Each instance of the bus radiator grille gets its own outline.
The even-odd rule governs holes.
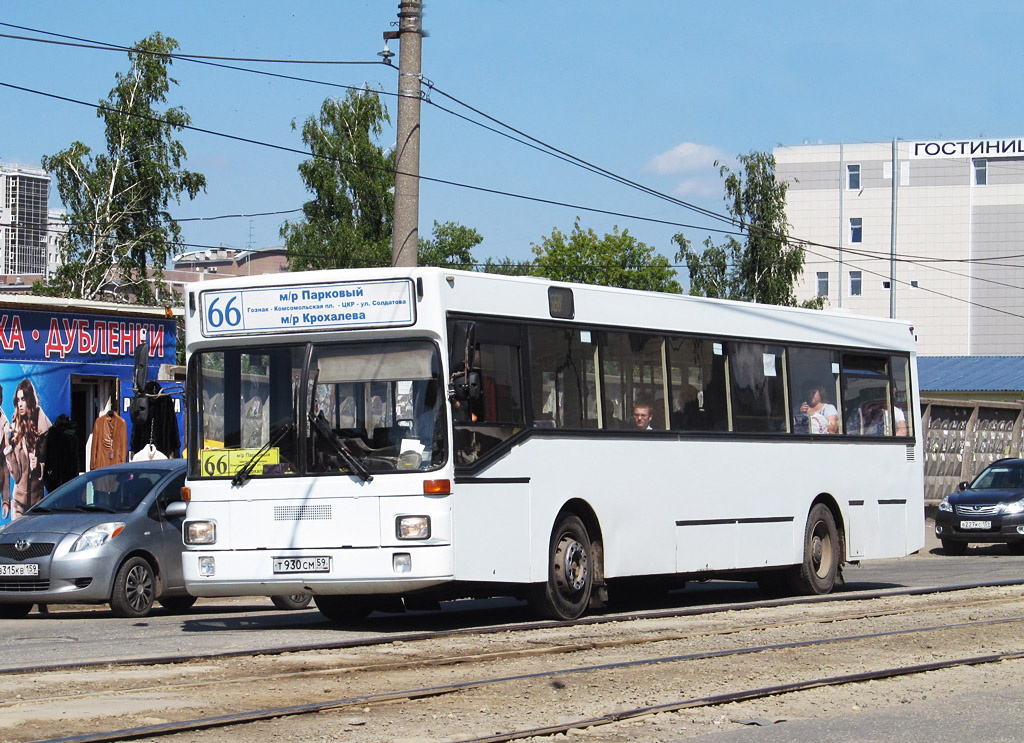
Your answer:
[[[278,506],[274,507],[274,521],[323,520],[332,520],[331,504],[320,505]]]

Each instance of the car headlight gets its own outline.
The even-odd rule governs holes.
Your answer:
[[[940,501],[938,508],[939,511],[948,512],[953,512],[953,507],[949,502],[948,495]]]
[[[73,552],[83,551],[101,546],[115,537],[125,528],[126,524],[123,522],[110,522],[97,525],[89,529],[78,538],[70,550]]]
[[[1024,500],[1019,500],[1005,505],[1002,513],[1010,515],[1024,512]]]

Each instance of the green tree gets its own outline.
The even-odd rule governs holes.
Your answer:
[[[535,275],[535,264],[531,261],[516,261],[509,257],[505,257],[500,259],[489,257],[482,268],[483,272],[488,273],[512,276],[526,276]]]
[[[620,233],[617,227],[600,239],[593,229],[582,230],[577,218],[571,234],[567,236],[556,228],[550,236],[543,238],[540,245],[533,244],[535,274],[555,280],[674,293],[681,293],[681,287],[675,279],[675,273],[667,258],[658,254],[624,230]]]
[[[172,60],[168,55],[179,46],[175,40],[156,33],[141,41],[128,55],[131,66],[126,74],[116,73],[114,87],[96,112],[105,122],[106,152],[94,155],[89,147],[78,141],[62,152],[42,158],[42,165],[54,179],[66,211],[64,218],[67,231],[58,243],[62,265],[46,287],[36,286],[38,293],[93,300],[118,282],[124,292],[133,294],[138,302],[149,304],[157,302],[156,289],[163,288],[163,267],[180,246],[180,227],[167,211],[172,199],[179,204],[183,192],[192,200],[207,185],[204,175],[181,168],[187,152],[174,135],[190,122],[190,118],[180,106],[157,110],[165,101],[171,83],[178,84],[167,72]]]
[[[393,195],[395,155],[373,141],[382,134],[384,122],[390,122],[389,115],[375,90],[349,90],[344,99],[329,98],[323,102],[319,115],[308,117],[302,127],[302,139],[314,156],[299,165],[299,174],[314,198],[303,205],[304,221],[285,222],[279,231],[285,242],[290,270],[390,265],[394,209]]]
[[[417,265],[424,266],[441,266],[454,269],[473,270],[475,263],[471,250],[481,243],[483,238],[476,230],[451,221],[440,223],[435,220],[432,239],[419,238]]]
[[[796,305],[793,286],[803,267],[804,251],[800,245],[790,243],[787,238],[788,226],[785,213],[786,184],[775,179],[775,156],[762,152],[753,151],[738,158],[743,167],[741,171],[735,172],[723,165],[718,169],[724,180],[726,209],[746,238],[744,243],[731,236],[721,245],[715,245],[709,237],[699,255],[681,232],[672,237],[679,249],[675,260],[685,261],[690,273],[692,295],[714,297],[781,305]],[[823,303],[820,298],[803,304],[820,308]]]

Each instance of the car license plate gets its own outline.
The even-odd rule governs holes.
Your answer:
[[[23,564],[10,564],[0,565],[0,576],[39,576],[39,565],[34,563],[25,563]]]
[[[982,530],[991,528],[992,522],[987,520],[965,520],[960,522],[960,530]]]
[[[273,558],[273,573],[279,573],[329,572],[331,568],[331,558],[327,556],[316,556],[314,557],[288,558]]]

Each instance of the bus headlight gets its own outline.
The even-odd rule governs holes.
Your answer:
[[[400,516],[396,518],[396,535],[398,539],[407,540],[415,540],[428,539],[430,536],[430,517],[424,515],[420,516]]]
[[[209,521],[188,521],[184,527],[184,543],[190,545],[208,545],[216,543],[216,526],[215,522]]]

